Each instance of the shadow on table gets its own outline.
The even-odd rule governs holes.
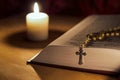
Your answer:
[[[28,40],[26,35],[26,31],[25,31],[14,33],[10,35],[5,38],[5,42],[12,46],[24,48],[33,48],[31,49],[40,48],[44,48],[45,47],[51,42],[55,39],[57,38],[65,32],[54,30],[50,30],[49,33],[49,38],[47,40],[41,41],[32,41]]]

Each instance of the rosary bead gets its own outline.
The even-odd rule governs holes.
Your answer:
[[[102,33],[101,36],[104,37],[105,35],[106,34]]]
[[[109,31],[112,31],[112,28],[110,28]]]
[[[116,34],[113,32],[112,31],[111,36],[114,36]]]
[[[84,43],[85,45],[89,42],[85,41],[84,41],[83,45]]]
[[[92,40],[89,38],[87,38],[86,41],[89,42]]]
[[[90,41],[92,39],[90,38],[86,38]]]
[[[93,35],[94,34],[89,34],[88,33],[87,38],[91,38]]]
[[[106,36],[110,36],[110,34],[108,33],[106,33]]]
[[[84,48],[85,48],[85,44],[80,45]]]
[[[98,39],[95,37],[93,37],[93,40],[96,41]]]
[[[101,40],[104,38],[100,36],[99,35],[98,39]]]
[[[115,33],[116,36],[120,36],[120,33],[118,32]]]
[[[118,29],[116,27],[112,29],[115,31]]]

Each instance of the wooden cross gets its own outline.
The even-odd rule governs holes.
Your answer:
[[[79,60],[78,64],[80,65],[83,64],[83,54],[84,56],[87,55],[85,51],[84,53],[83,47],[81,47],[80,46],[79,51],[76,52],[76,55],[79,55]]]

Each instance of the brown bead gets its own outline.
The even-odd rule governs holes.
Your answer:
[[[93,40],[96,41],[98,39],[95,37],[93,37]]]
[[[118,32],[115,33],[116,36],[120,36],[120,33]]]
[[[98,39],[101,40],[104,38],[100,36],[99,35]]]
[[[106,36],[110,36],[110,34],[108,33],[106,33]]]
[[[101,36],[104,37],[105,35],[106,34],[102,33]]]
[[[115,31],[118,29],[116,27],[112,29]]]
[[[111,36],[114,36],[116,34],[113,32],[112,31]]]
[[[113,31],[111,27],[109,30],[109,31]]]
[[[80,45],[84,48],[85,48],[85,44]]]

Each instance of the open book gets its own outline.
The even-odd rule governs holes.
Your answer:
[[[41,65],[44,65],[56,67],[70,69],[84,71],[96,72],[97,73],[112,74],[119,73],[120,71],[120,39],[114,40],[113,42],[109,42],[107,41],[95,43],[95,46],[92,46],[92,45],[84,49],[87,53],[87,55],[83,57],[84,59],[84,63],[80,65],[78,64],[79,60],[79,55],[74,54],[79,50],[79,46],[85,39],[87,34],[98,32],[104,30],[115,27],[120,26],[120,15],[94,15],[88,17],[79,23],[74,27],[48,45],[47,47],[43,49],[43,51],[35,56],[31,59],[28,61],[31,63],[37,63]],[[103,45],[107,43],[108,45]],[[116,45],[113,45],[114,44]]]

